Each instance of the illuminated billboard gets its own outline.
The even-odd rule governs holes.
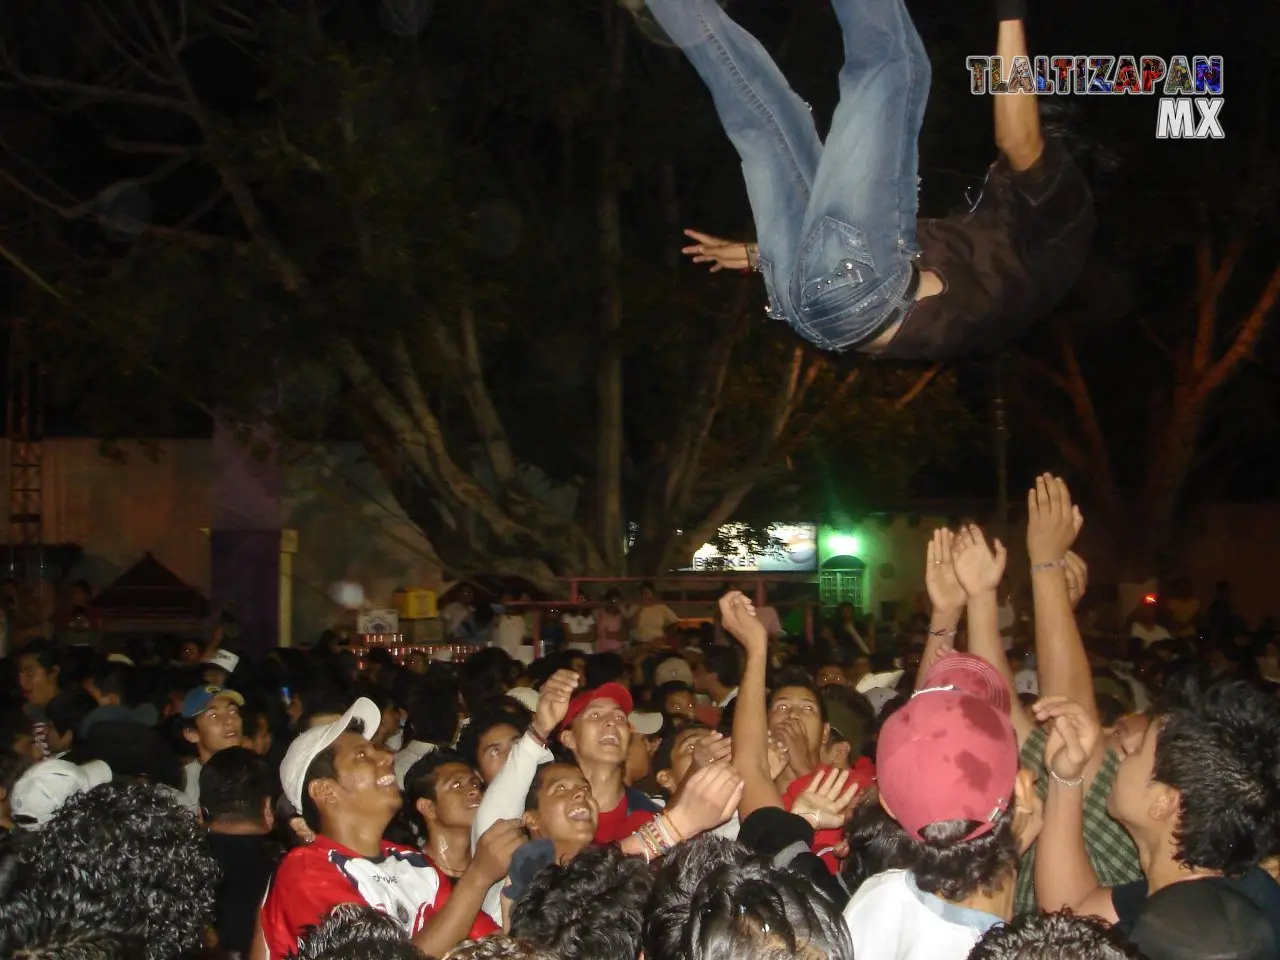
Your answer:
[[[766,538],[742,524],[731,524],[721,527],[715,542],[706,544],[693,554],[691,566],[683,569],[695,571],[730,571],[784,573],[809,573],[817,570],[817,525],[808,523],[770,524]]]

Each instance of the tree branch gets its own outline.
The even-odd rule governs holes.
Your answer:
[[[438,477],[442,492],[452,497],[483,520],[499,539],[514,546],[534,542],[530,532],[505,513],[482,486],[467,472],[458,466],[448,451],[440,423],[427,402],[403,336],[396,332],[389,341],[392,367],[420,437],[426,448],[425,455],[432,468],[426,475]],[[347,349],[356,350],[348,341],[342,339],[345,368],[358,370],[358,363],[363,363],[363,357],[352,358]],[[364,363],[365,371],[360,374],[366,382],[376,375]],[[386,390],[380,381],[376,387]]]
[[[1195,387],[1196,402],[1203,402],[1216,390],[1253,348],[1262,334],[1271,311],[1280,295],[1280,264],[1277,264],[1254,306],[1226,352],[1199,379]]]
[[[505,427],[485,383],[475,325],[474,311],[469,304],[464,304],[459,311],[460,325],[459,346],[439,318],[430,315],[428,323],[435,340],[449,367],[456,375],[480,436],[496,480],[503,489],[514,485],[517,475],[517,468]]]
[[[128,154],[162,155],[189,158],[194,156],[200,148],[190,145],[172,144],[157,142],[133,141],[122,139],[114,135],[107,135],[104,139],[104,145],[113,151]]]
[[[904,395],[895,402],[895,409],[902,410],[916,399],[927,387],[943,369],[943,364],[939,362],[935,364],[923,373],[917,379]]]

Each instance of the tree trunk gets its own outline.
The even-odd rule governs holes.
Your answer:
[[[605,122],[601,146],[597,209],[600,255],[600,349],[597,374],[598,419],[597,424],[597,480],[596,539],[605,564],[620,573],[624,570],[625,527],[622,509],[623,397],[621,345],[622,302],[620,276],[621,247],[618,172],[620,134],[617,107],[625,66],[626,22],[611,3],[603,5],[604,26],[610,49],[610,69]]]

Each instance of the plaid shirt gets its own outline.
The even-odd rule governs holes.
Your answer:
[[[1143,878],[1136,848],[1128,832],[1107,813],[1107,801],[1120,761],[1114,750],[1107,748],[1104,759],[1089,789],[1084,802],[1084,840],[1089,859],[1101,885],[1105,887],[1116,886]],[[1044,757],[1048,734],[1045,729],[1036,729],[1026,740],[1021,750],[1020,765],[1036,774],[1036,791],[1042,800],[1047,797],[1049,776]],[[1021,860],[1017,881],[1015,914],[1034,912],[1037,908],[1034,887],[1034,868],[1036,849],[1034,844]]]

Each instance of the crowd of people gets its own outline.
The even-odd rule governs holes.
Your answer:
[[[1142,669],[1122,668],[1077,627],[1088,567],[1072,550],[1082,521],[1062,480],[1044,475],[1028,494],[1027,548],[1035,625],[1029,648],[1005,642],[1000,611],[1008,551],[975,526],[935,531],[924,560],[930,617],[917,649],[868,652],[853,642],[787,643],[744,594],[730,590],[718,601],[724,644],[670,635],[592,653],[568,646],[526,665],[495,644],[456,662],[398,662],[382,649],[359,655],[333,642],[252,659],[219,647],[136,640],[105,656],[29,639],[5,661],[0,686],[0,956],[50,960],[470,958],[917,960],[1211,960],[1280,958],[1280,689],[1238,649],[1188,634]]]

